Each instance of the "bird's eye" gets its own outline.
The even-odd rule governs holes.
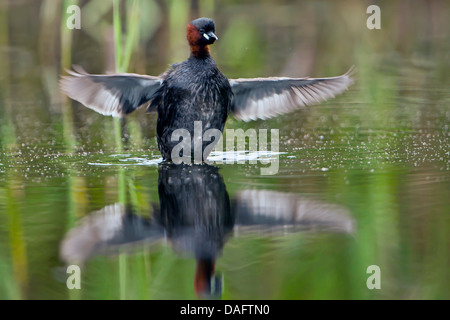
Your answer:
[[[199,32],[201,33],[205,33],[205,30],[204,29],[200,29]]]

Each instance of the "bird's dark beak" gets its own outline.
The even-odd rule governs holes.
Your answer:
[[[218,40],[218,38],[215,34],[215,33],[211,31],[212,32],[204,33],[203,35],[206,39],[206,40],[210,41],[208,40],[215,39],[212,41]]]
[[[214,32],[209,32],[208,35],[212,38],[216,40],[218,40],[218,38],[215,34]]]

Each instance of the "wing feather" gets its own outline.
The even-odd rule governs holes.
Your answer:
[[[353,82],[352,76],[354,72],[353,66],[348,72],[341,76],[326,78],[290,78],[282,77],[229,79],[234,95],[231,108],[233,115],[239,120],[247,121],[259,119],[266,119],[270,118],[312,105],[317,104],[332,98],[345,91]]]
[[[74,66],[72,70],[66,70],[69,76],[62,76],[60,80],[60,88],[67,96],[81,103],[87,107],[99,113],[116,117],[122,117],[132,112],[144,104],[151,100],[152,96],[160,86],[163,80],[161,77],[157,77],[130,73],[125,73],[105,75],[97,75],[89,74],[78,66]]]

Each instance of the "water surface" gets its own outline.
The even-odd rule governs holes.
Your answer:
[[[365,27],[366,11],[362,4],[323,1],[317,4],[230,4],[221,0],[201,12],[216,19],[219,40],[212,50],[220,68],[228,77],[281,76],[335,76],[355,65],[358,70],[356,83],[345,94],[324,104],[266,121],[242,123],[230,118],[225,128],[279,129],[280,142],[278,174],[261,176],[262,163],[228,164],[172,168],[161,165],[155,137],[156,115],[139,111],[123,122],[123,136],[118,147],[113,121],[60,96],[57,82],[65,56],[60,49],[58,16],[45,1],[1,1],[0,6],[0,254],[0,299],[191,299],[205,296],[205,290],[222,299],[449,299],[450,132],[449,42],[448,3],[436,1],[413,5],[406,1],[380,3],[384,17],[382,30],[370,31]],[[156,25],[134,56],[129,71],[152,74],[161,73],[167,64],[185,59],[187,50],[183,34],[190,9],[173,7],[161,18],[149,19]],[[72,61],[95,73],[108,70],[108,42],[87,21],[85,29],[73,33]],[[81,290],[68,290],[66,268],[70,264],[80,265],[82,274]],[[381,272],[381,290],[369,290],[366,285],[368,266],[379,265]],[[169,27],[180,31],[180,38],[164,30]],[[204,281],[214,274],[210,292]]]

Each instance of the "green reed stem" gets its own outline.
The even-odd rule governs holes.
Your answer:
[[[116,72],[120,72],[122,57],[122,27],[120,13],[120,4],[119,0],[113,0],[113,23],[114,29],[115,51],[115,64]]]
[[[122,24],[120,10],[120,4],[119,0],[113,0],[113,19],[114,29],[115,51],[115,62],[116,72],[127,72],[130,64],[132,54],[135,50],[137,46],[139,38],[139,22],[140,10],[139,1],[135,0],[132,2],[126,2],[127,18],[126,24],[127,26],[125,44],[122,39]],[[121,121],[118,119],[114,119],[114,125],[115,139],[117,148],[121,151],[123,150]],[[133,132],[139,134],[139,130],[136,130],[137,125],[132,121]],[[139,135],[137,135],[139,141]]]
[[[131,5],[127,2],[128,6],[127,7],[128,12],[127,19],[127,36],[125,44],[124,52],[122,56],[122,60],[120,65],[121,67],[121,72],[125,72],[128,71],[129,63],[130,65],[131,56],[137,45],[139,36],[139,19],[140,13],[138,1],[134,0]]]

